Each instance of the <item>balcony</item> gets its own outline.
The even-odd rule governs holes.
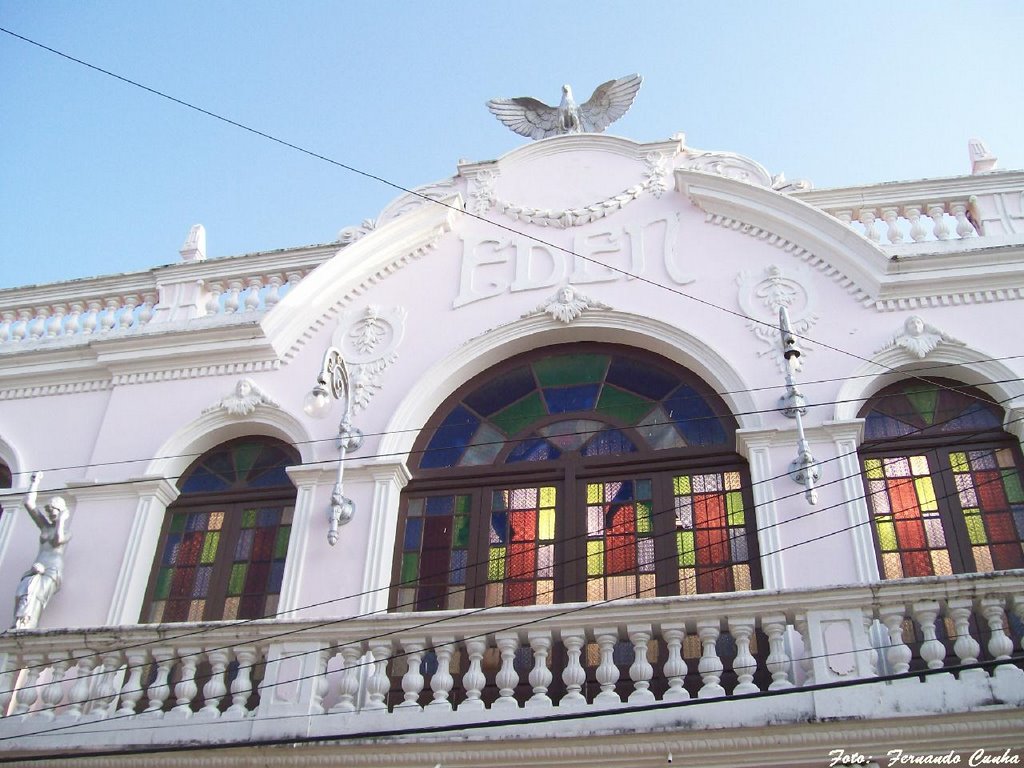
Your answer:
[[[0,758],[194,746],[355,740],[351,748],[386,735],[396,747],[428,737],[436,744],[452,738],[469,747],[483,740],[521,738],[510,726],[526,726],[530,740],[572,734],[598,741],[609,734],[658,734],[707,746],[731,728],[772,726],[773,735],[815,721],[870,722],[876,734],[907,718],[932,719],[972,712],[1020,722],[1024,691],[1019,643],[1024,612],[1024,570],[993,574],[904,580],[852,587],[429,613],[402,613],[340,619],[227,622],[14,632],[0,636]],[[984,733],[976,731],[970,744],[986,748]],[[822,743],[816,764],[826,764],[827,743]],[[778,764],[761,755],[757,764]],[[912,725],[925,739],[929,729]]]

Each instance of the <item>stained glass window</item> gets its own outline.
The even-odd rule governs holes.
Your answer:
[[[867,441],[862,448],[865,486],[884,579],[988,571],[1024,567],[1024,495],[1019,447],[1015,439],[1002,431],[1003,410],[980,391],[950,380],[912,381],[898,383],[881,391],[865,407]]]
[[[10,469],[4,461],[0,460],[0,488],[12,488],[12,474]],[[3,512],[3,508],[0,504],[0,516]]]
[[[446,401],[428,422],[412,453],[418,466],[405,493],[396,549],[393,609],[412,610],[521,605],[580,600],[594,601],[758,588],[760,584],[755,526],[745,462],[734,452],[736,422],[721,399],[690,372],[650,353],[613,345],[581,344],[537,350],[513,359],[479,376]],[[428,539],[429,505],[443,503],[446,509],[432,539]]]
[[[180,478],[181,497],[169,507],[142,621],[169,622],[257,618],[275,614],[281,589],[292,522],[294,489],[283,469],[299,460],[291,447],[268,439],[248,438],[227,443],[200,457]]]

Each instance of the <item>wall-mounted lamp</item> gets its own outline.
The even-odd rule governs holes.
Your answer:
[[[324,418],[333,400],[342,400],[344,407],[337,440],[339,455],[336,484],[333,489],[328,517],[329,527],[327,537],[330,545],[334,546],[338,539],[338,528],[351,520],[355,512],[355,504],[343,493],[343,479],[345,459],[348,452],[357,450],[362,445],[363,433],[351,425],[352,405],[349,371],[340,351],[332,346],[325,353],[321,371],[317,378],[317,383],[305,399],[303,409],[310,417]]]
[[[805,435],[802,418],[806,411],[806,400],[797,387],[794,374],[801,352],[791,328],[787,309],[783,305],[779,310],[779,323],[782,348],[786,364],[786,394],[781,399],[783,415],[796,419],[798,439],[797,456],[790,466],[790,477],[796,482],[807,487],[805,496],[809,504],[814,505],[818,500],[816,485],[820,479],[820,468],[813,455]]]

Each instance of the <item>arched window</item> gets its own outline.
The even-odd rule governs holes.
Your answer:
[[[735,420],[719,397],[690,372],[650,353],[615,345],[580,344],[545,348],[509,360],[472,380],[439,408],[420,435],[412,455],[413,477],[404,494],[396,551],[392,609],[428,610],[750,590],[761,586],[747,465],[735,452]]]
[[[284,469],[301,461],[293,447],[271,438],[249,437],[224,443],[197,459],[179,479],[180,497],[168,508],[141,618],[144,623],[260,618],[276,613],[291,527],[296,491]]]
[[[0,460],[0,489],[4,489],[11,488],[13,479],[11,470],[7,464],[2,460]],[[3,507],[0,503],[0,516],[3,512]]]
[[[915,379],[888,386],[868,401],[860,413],[866,420],[865,440],[860,451],[883,579],[989,571],[1024,567],[1024,475],[1019,442],[1002,429],[1004,410],[980,391],[949,379]]]

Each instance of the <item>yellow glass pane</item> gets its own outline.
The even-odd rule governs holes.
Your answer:
[[[549,605],[554,603],[554,590],[553,581],[544,579],[536,581],[536,595],[535,604],[542,605]]]
[[[726,491],[740,490],[741,487],[740,482],[740,472],[726,472],[724,475],[724,487]]]
[[[488,581],[501,581],[505,576],[505,547],[490,547],[488,566]]]
[[[678,566],[691,566],[695,565],[695,555],[694,532],[690,531],[676,531],[677,544]]]
[[[926,475],[930,474],[927,458],[924,456],[910,456],[911,473],[916,476]]]
[[[216,512],[211,512],[208,524],[208,530],[219,530],[223,527],[224,513],[225,512],[220,511]]]
[[[238,615],[238,610],[240,599],[239,597],[230,597],[225,600],[223,618],[226,620],[236,619]]]
[[[1015,464],[1012,451],[1004,448],[996,450],[995,453],[998,466],[1002,468],[1014,468]]]
[[[554,509],[541,509],[539,513],[538,538],[541,540],[550,540],[554,539],[555,523],[555,513]]]
[[[892,552],[897,551],[898,547],[894,525],[891,521],[876,520],[876,526],[880,547],[883,552]]]
[[[636,524],[638,533],[649,534],[651,531],[651,522],[650,518],[651,512],[650,504],[646,502],[637,502],[636,507]]]
[[[587,576],[599,576],[604,574],[604,541],[587,541]]]
[[[640,574],[639,578],[640,586],[640,597],[656,597],[655,574]]]
[[[931,556],[934,574],[939,576],[946,575],[953,575],[949,554],[947,550],[931,550]]]
[[[864,463],[865,471],[868,479],[879,480],[884,479],[884,474],[882,468],[882,462],[878,459],[866,459]]]
[[[158,623],[162,621],[164,610],[166,603],[163,601],[157,601],[152,604],[149,621],[151,623]]]
[[[884,577],[888,579],[903,578],[903,570],[899,554],[894,552],[889,553],[883,553],[882,557]]]
[[[921,511],[936,511],[938,507],[932,480],[930,477],[918,477],[914,481]]]
[[[673,493],[678,496],[683,495],[691,495],[691,484],[689,476],[680,476],[673,479]]]
[[[698,636],[693,634],[688,634],[684,639],[682,649],[684,658],[690,659],[702,656],[702,646]]]
[[[501,606],[503,603],[503,583],[492,583],[486,585],[485,603],[487,607]]]
[[[745,564],[738,564],[733,566],[733,570],[735,587],[736,591],[749,591],[752,589],[751,584],[751,578],[749,565]]]
[[[411,611],[415,609],[415,590],[413,589],[403,588],[398,591],[398,602],[396,606],[396,610],[401,611]]]
[[[597,667],[600,663],[600,647],[595,643],[588,643],[585,648],[585,665],[589,667]]]
[[[546,486],[540,488],[540,507],[554,507],[556,503],[556,490],[554,487]]]
[[[195,622],[202,621],[205,607],[205,600],[194,600],[190,602],[189,610],[188,621]]]
[[[446,607],[451,610],[462,610],[465,606],[465,591],[462,587],[457,587],[448,595]]]
[[[679,568],[679,584],[680,594],[689,595],[697,594],[695,568]]]
[[[987,544],[987,538],[983,522],[978,510],[964,510],[964,517],[970,540],[973,545],[980,545]]]
[[[992,559],[991,553],[988,547],[984,546],[976,546],[972,548],[977,572],[990,572],[995,570]]]
[[[612,599],[630,597],[636,597],[636,586],[634,576],[611,576],[606,579],[607,585],[607,592],[606,599]]]
[[[587,584],[587,601],[593,601],[604,599],[604,584],[602,578],[597,578],[595,579],[588,579]]]
[[[602,501],[602,484],[598,483],[591,483],[587,485],[587,504],[600,504]]]
[[[950,461],[953,472],[964,473],[969,472],[969,466],[967,460],[966,453],[962,452],[954,452],[950,454]]]

